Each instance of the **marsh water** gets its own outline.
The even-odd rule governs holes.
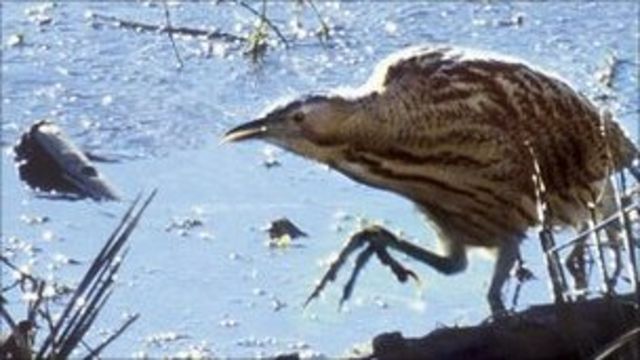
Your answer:
[[[315,2],[332,31],[330,39],[321,42],[315,35],[320,25],[312,8],[292,2],[268,2],[268,16],[290,40],[290,46],[272,45],[257,63],[243,54],[243,45],[176,36],[175,43],[184,64],[180,69],[167,34],[134,31],[92,21],[92,13],[163,26],[165,22],[164,8],[156,2],[64,2],[48,3],[3,1],[2,5],[2,241],[23,241],[43,251],[16,255],[16,262],[31,266],[34,272],[73,284],[139,192],[160,191],[135,232],[114,293],[87,341],[95,342],[121,323],[126,314],[141,313],[141,319],[105,351],[111,357],[176,355],[209,351],[219,357],[255,357],[297,351],[309,356],[340,356],[382,332],[401,331],[407,336],[419,336],[441,325],[473,325],[488,316],[485,294],[492,267],[488,254],[474,251],[468,271],[448,278],[422,265],[402,258],[421,278],[421,283],[398,284],[389,270],[373,260],[362,275],[351,300],[341,309],[337,308],[346,273],[328,287],[323,296],[306,308],[301,307],[331,255],[338,251],[346,237],[364,221],[379,222],[428,248],[436,246],[435,236],[409,202],[394,195],[362,186],[329,169],[262,144],[219,145],[224,130],[254,117],[275,102],[304,93],[364,83],[378,60],[395,50],[418,43],[445,43],[509,54],[560,75],[589,96],[601,98],[633,137],[638,133],[638,3],[630,2],[495,3],[491,1],[447,2]],[[56,122],[83,149],[115,161],[96,165],[123,194],[123,202],[61,201],[40,198],[17,179],[10,146],[33,122],[47,117]],[[233,3],[168,3],[173,25],[248,34],[258,18]],[[523,244],[524,258],[538,278],[526,284],[520,293],[519,307],[550,300],[547,277],[537,238],[533,235]],[[269,247],[264,226],[285,216],[309,235],[288,246]],[[610,89],[599,82],[598,75],[613,56],[617,59]],[[25,309],[21,298],[11,298],[9,308],[18,314]],[[81,265],[65,265],[64,257],[80,260]],[[13,276],[3,268],[3,280]],[[49,221],[30,221],[45,216]]]

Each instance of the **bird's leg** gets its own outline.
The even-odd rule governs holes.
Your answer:
[[[372,255],[375,254],[383,265],[389,266],[392,271],[396,276],[399,281],[404,283],[410,277],[419,282],[418,276],[411,270],[406,268],[391,256],[386,249],[386,241],[397,241],[394,235],[388,232],[382,232],[375,229],[376,233],[370,236],[385,236],[379,239],[369,238],[369,246],[362,252],[358,256],[355,263],[354,269],[349,280],[343,289],[343,294],[339,304],[341,305],[350,298],[356,280],[361,270]]]
[[[513,276],[518,280],[512,299],[511,303],[512,309],[515,309],[518,303],[519,296],[523,285],[530,280],[535,279],[535,274],[525,266],[524,261],[521,256],[518,256],[516,263],[515,270]]]
[[[384,243],[382,244],[374,242],[370,245],[375,248],[375,252],[378,258],[382,264],[388,266],[396,276],[398,280],[403,283],[410,277],[419,282],[418,276],[411,270],[406,268],[400,263],[391,256],[386,249]]]
[[[497,315],[501,313],[504,313],[505,309],[502,299],[502,289],[504,284],[509,277],[510,272],[519,257],[519,242],[518,240],[504,242],[498,249],[497,257],[493,275],[487,296],[492,314]]]
[[[565,261],[565,264],[574,281],[575,290],[582,290],[587,288],[588,284],[587,279],[586,264],[584,256],[585,256],[585,250],[586,244],[582,242],[575,245]]]
[[[585,258],[589,249],[588,245],[585,240],[576,244],[565,261],[565,265],[574,280],[575,290],[586,290],[588,287],[588,280],[587,261]],[[614,288],[622,269],[621,258],[621,244],[622,224],[617,220],[606,226],[604,230],[607,238],[607,242],[612,249],[615,263],[614,271],[611,277],[606,280],[610,288]],[[596,223],[600,222],[601,220],[614,214],[618,211],[618,205],[615,199],[615,189],[610,179],[606,184],[602,198],[597,203],[594,221]],[[585,221],[581,223],[577,230],[579,234],[585,232],[590,229],[589,223]],[[583,298],[585,294],[580,294],[577,298]]]
[[[609,244],[612,248],[613,255],[614,259],[614,267],[613,272],[611,276],[609,285],[611,288],[615,288],[618,281],[622,273],[623,268],[622,257],[622,252],[623,248],[622,243],[618,238],[612,238],[616,240],[608,240],[611,241],[616,241]],[[611,237],[608,239],[612,239]]]
[[[369,245],[358,257],[353,271],[349,280],[343,290],[342,303],[350,297],[358,275],[373,254],[385,265],[389,266],[400,282],[404,282],[410,277],[417,279],[417,275],[412,271],[406,268],[388,253],[387,248],[395,249],[415,259],[430,265],[439,271],[448,274],[454,273],[463,270],[466,265],[466,254],[463,248],[452,248],[448,256],[441,256],[397,237],[387,230],[379,226],[371,226],[353,235],[339,254],[307,300],[305,306],[321,292],[328,282],[334,280],[338,271],[342,266],[349,255],[365,244]]]
[[[350,297],[356,282],[358,276],[361,270],[375,252],[375,247],[370,246],[360,253],[356,259],[354,268],[348,281],[345,285],[343,289],[343,294],[340,301],[340,307]]]
[[[358,236],[363,232],[361,232],[354,235],[348,239],[345,245],[336,258],[330,265],[328,270],[317,284],[310,296],[306,299],[304,306],[306,307],[310,301],[319,296],[319,295],[328,282],[335,280],[337,273],[349,256],[365,244],[365,240],[362,236]],[[366,262],[370,256],[365,256],[366,259],[360,261]]]

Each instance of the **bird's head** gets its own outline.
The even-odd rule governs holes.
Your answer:
[[[355,109],[355,102],[338,96],[315,95],[292,101],[269,112],[265,116],[233,128],[224,135],[222,142],[233,142],[254,139],[262,140],[304,156],[325,162],[330,162],[330,152],[344,143],[345,134],[348,128],[347,124]]]

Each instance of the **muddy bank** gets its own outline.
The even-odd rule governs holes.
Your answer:
[[[508,317],[468,327],[454,327],[437,329],[421,338],[404,338],[400,332],[387,333],[379,335],[372,340],[373,354],[367,358],[386,359],[569,359],[579,359],[592,358],[619,337],[640,324],[640,312],[630,295],[613,299],[600,298],[561,306],[550,304],[538,305]],[[635,358],[640,355],[640,338],[636,337],[635,344]]]

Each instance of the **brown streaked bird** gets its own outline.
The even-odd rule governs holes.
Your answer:
[[[365,229],[351,238],[309,299],[315,298],[327,282],[333,280],[348,256],[366,244],[370,245],[357,256],[356,265],[343,293],[343,300],[348,298],[361,268],[374,253],[402,282],[414,274],[386,253],[386,247],[399,251],[448,275],[466,269],[468,247],[496,248],[497,260],[488,293],[489,304],[493,312],[504,310],[500,292],[519,255],[519,245],[527,229],[540,223],[536,190],[533,180],[536,162],[546,191],[550,224],[578,227],[591,216],[587,206],[600,203],[612,172],[629,167],[638,155],[637,149],[615,122],[603,116],[589,100],[561,80],[521,62],[494,55],[477,54],[469,50],[443,46],[439,47],[414,47],[395,53],[379,64],[368,82],[348,96],[334,95],[306,96],[274,110],[263,117],[230,130],[222,141],[260,139],[328,165],[358,182],[396,193],[413,201],[431,222],[443,247],[441,255],[399,238],[381,227]]]

